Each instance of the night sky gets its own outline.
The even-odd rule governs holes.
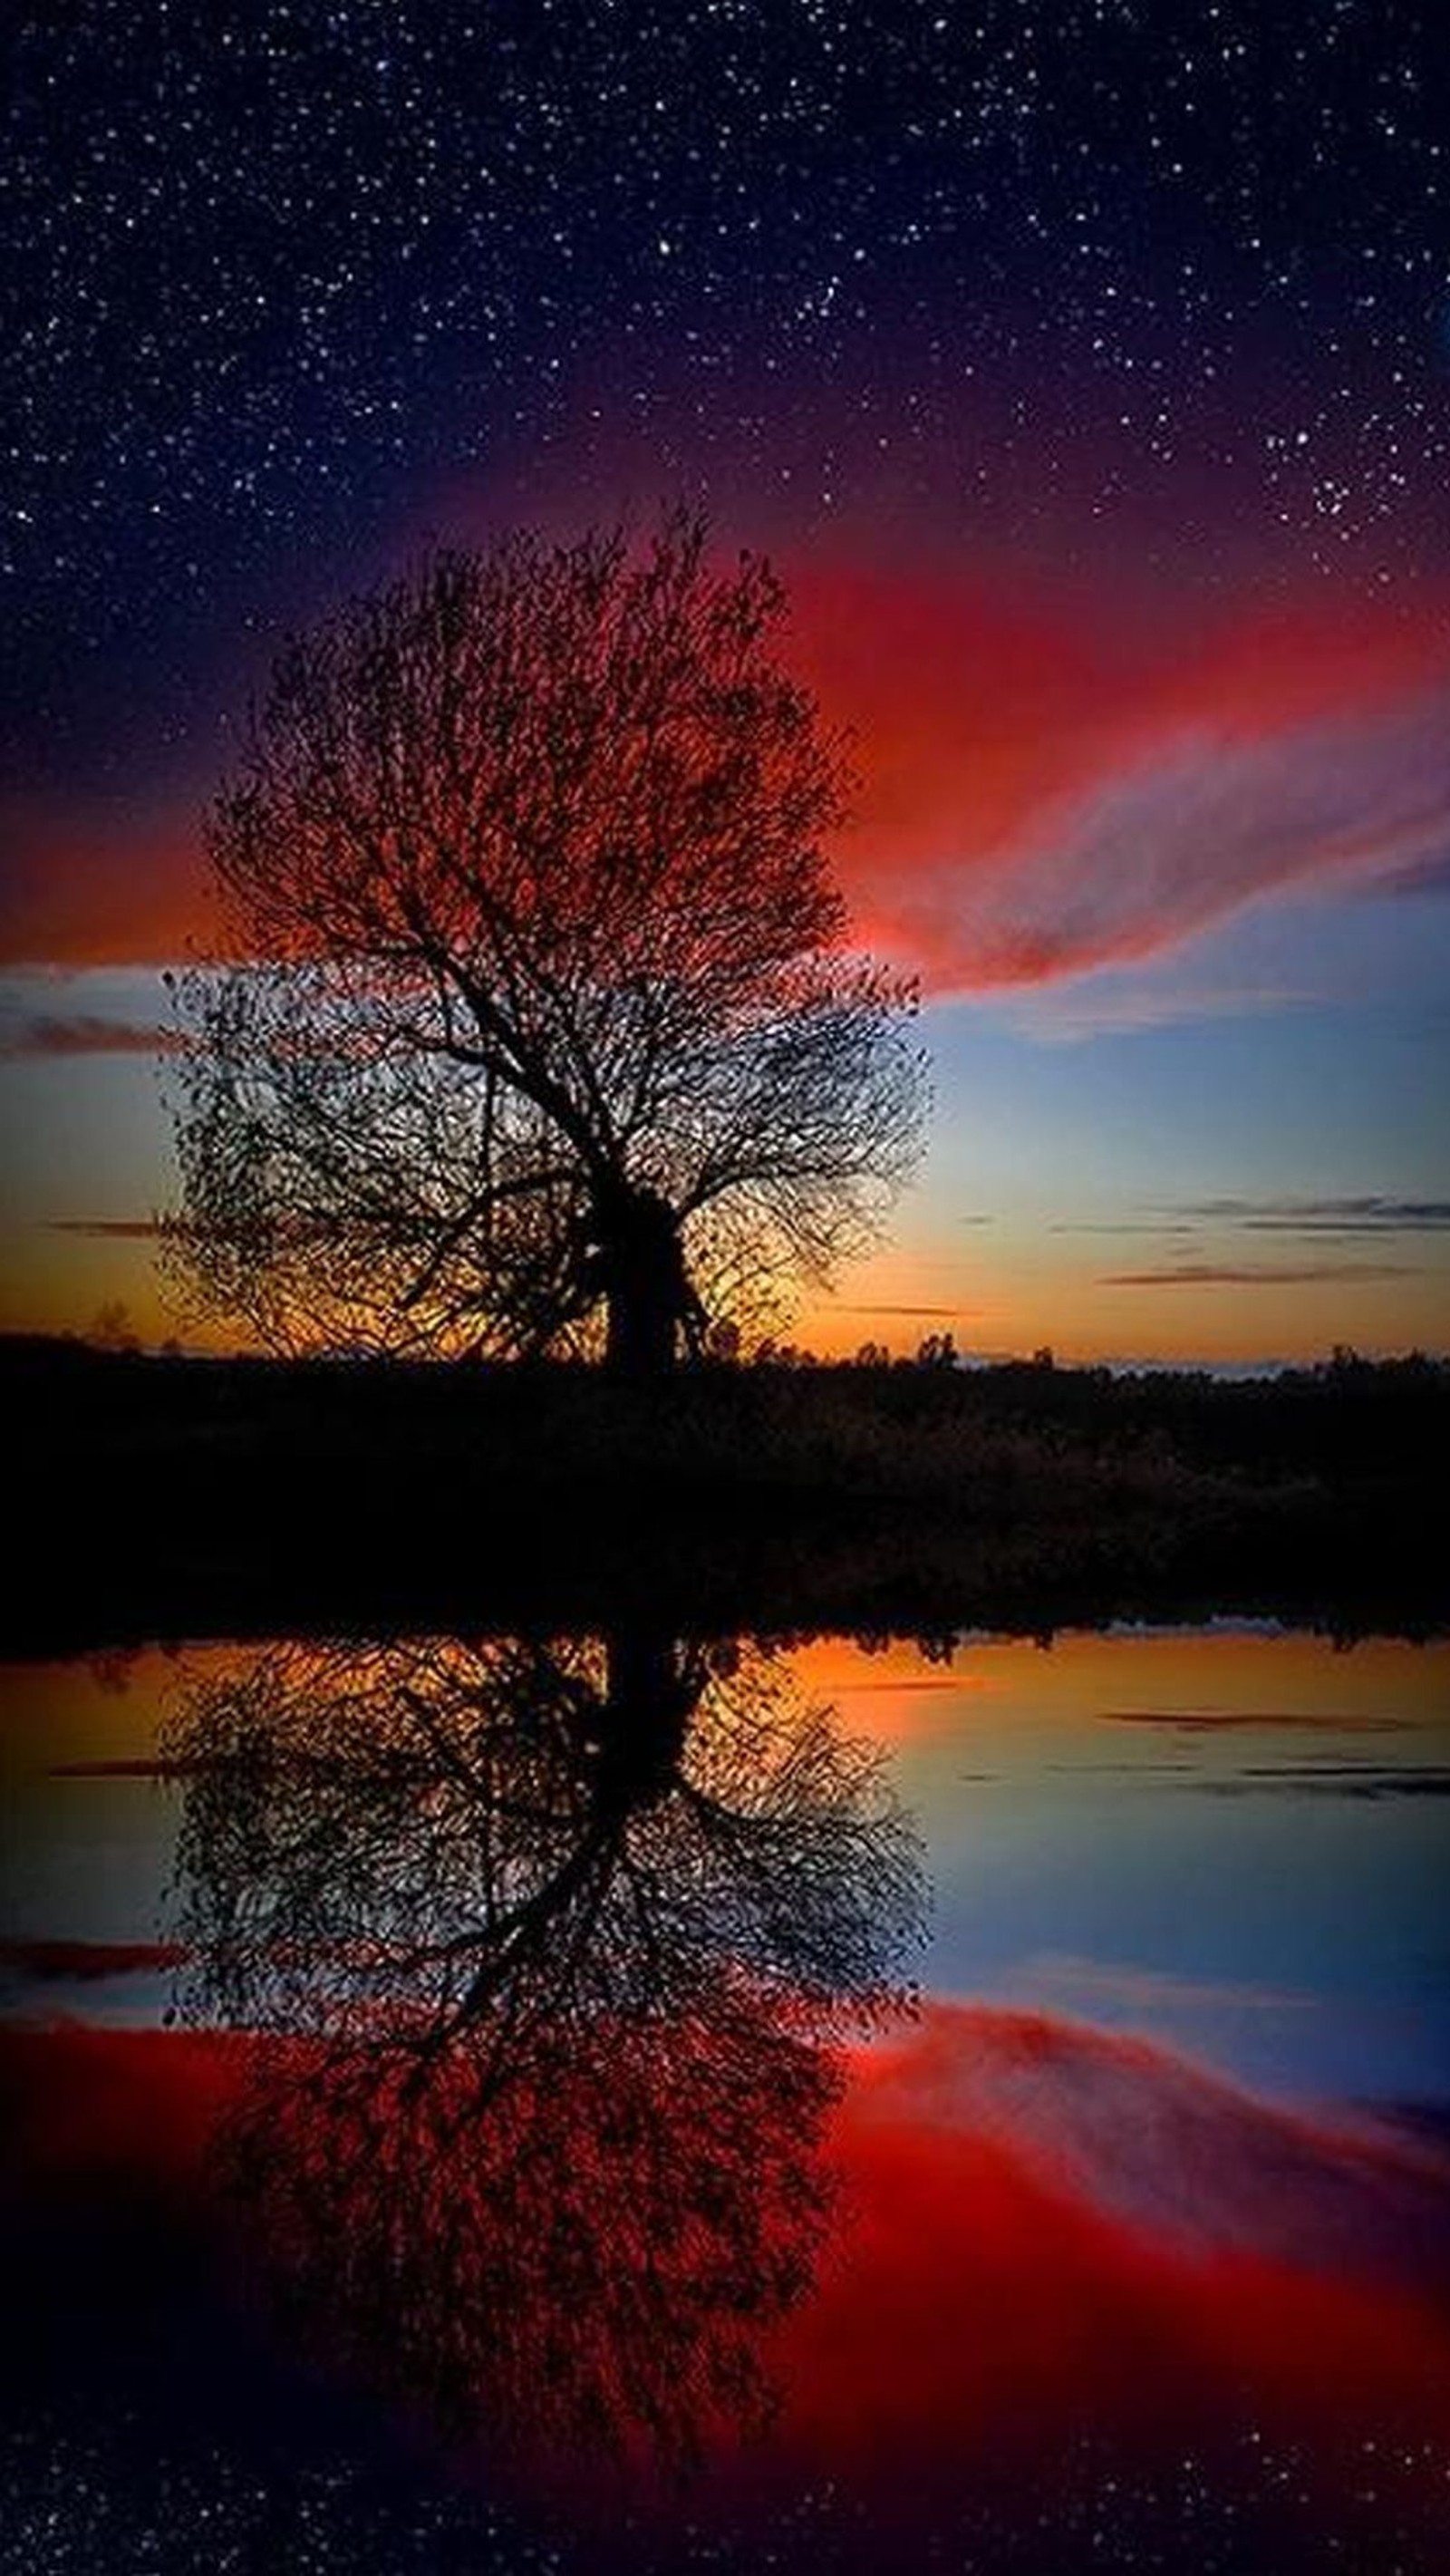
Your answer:
[[[1450,60],[1431,0],[1273,0],[1262,6],[799,1],[207,7],[77,2],[11,18],[3,241],[4,880],[0,1100],[9,1136],[4,1321],[80,1323],[116,1296],[158,1330],[146,1228],[172,1188],[152,1057],[159,968],[203,922],[196,819],[275,639],[437,537],[471,539],[524,519],[563,532],[683,497],[705,503],[722,544],[766,543],[791,589],[793,656],[857,738],[862,808],[838,856],[864,935],[924,973],[938,1079],[934,1150],[891,1248],[802,1324],[819,1347],[913,1342],[950,1317],[963,1348],[1231,1360],[1446,1344],[1450,1073]]]

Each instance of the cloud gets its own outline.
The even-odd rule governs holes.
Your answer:
[[[1097,1722],[1114,1725],[1132,1725],[1214,1733],[1231,1729],[1272,1730],[1304,1730],[1329,1733],[1404,1732],[1409,1722],[1395,1717],[1312,1711],[1247,1711],[1236,1708],[1146,1709],[1109,1709],[1096,1712]]]
[[[863,936],[919,967],[937,994],[1022,988],[1159,956],[1265,895],[1424,889],[1450,866],[1450,646],[1443,598],[1428,595],[1411,610],[1344,596],[1213,607],[1162,591],[1133,605],[1091,589],[1030,582],[1014,567],[961,561],[937,570],[858,557],[790,562],[783,565],[793,605],[786,652],[815,688],[828,721],[849,729],[861,782],[857,818],[836,852]],[[12,799],[0,818],[12,852],[0,920],[0,960],[77,964],[172,959],[209,930],[208,891],[197,818],[207,781],[162,805]],[[1081,1027],[1148,1027],[1185,1012],[1278,1008],[1286,996],[1268,987],[1165,1004],[1148,993],[1087,998]]]
[[[1027,1962],[1022,1973],[1025,1983],[1048,1998],[1091,2007],[1104,2005],[1129,2012],[1228,2011],[1277,2012],[1318,2009],[1318,2000],[1312,1995],[1239,1981],[1205,1981],[1131,1964],[1102,1962],[1070,1955],[1051,1954]]]
[[[1112,1274],[1098,1284],[1114,1286],[1233,1285],[1302,1285],[1427,1275],[1423,1264],[1387,1259],[1334,1261],[1303,1253],[1296,1259],[1240,1262],[1215,1250],[1195,1259],[1189,1249],[1196,1244],[1220,1246],[1225,1235],[1290,1238],[1301,1246],[1382,1243],[1392,1245],[1434,1239],[1450,1231],[1450,1201],[1363,1194],[1355,1196],[1256,1200],[1230,1197],[1175,1203],[1133,1219],[1053,1221],[1051,1233],[1135,1239],[1146,1244],[1184,1246],[1163,1265]]]
[[[1372,1194],[1342,1197],[1257,1201],[1228,1197],[1188,1204],[1174,1213],[1216,1226],[1227,1226],[1247,1232],[1342,1236],[1450,1232],[1450,1200],[1397,1198]]]
[[[1362,1762],[1247,1765],[1230,1779],[1195,1778],[1189,1785],[1198,1791],[1217,1796],[1244,1796],[1264,1793],[1342,1797],[1361,1800],[1440,1798],[1450,1796],[1450,1767],[1397,1768]]]
[[[1238,1266],[1205,1262],[1185,1262],[1175,1266],[1102,1275],[1094,1284],[1108,1288],[1159,1288],[1186,1286],[1245,1287],[1302,1287],[1369,1282],[1426,1275],[1419,1266],[1392,1262],[1346,1262],[1321,1264]]]
[[[1450,693],[1438,689],[1391,713],[1307,726],[1261,740],[1240,741],[1208,720],[1163,741],[1138,761],[1061,800],[1022,837],[990,853],[952,888],[950,927],[966,982],[980,986],[1037,982],[1160,952],[1260,897],[1300,887],[1350,887],[1388,876],[1450,845]]]
[[[790,2395],[784,2425],[849,2427],[853,2495],[871,2494],[873,2477],[899,2484],[895,2539],[930,2481],[959,2514],[967,2461],[1000,2492],[1015,2463],[1021,2480],[1021,2564],[1044,2564],[1044,2495],[1073,2493],[1097,2445],[1111,2442],[1114,2473],[1136,2498],[1149,2494],[1130,2428],[1176,2445],[1180,2462],[1215,2460],[1216,2493],[1230,2497],[1238,2461],[1262,2480],[1276,2532],[1288,2474],[1328,2478],[1369,2464],[1360,2449],[1417,2422],[1440,2454],[1447,2326],[1435,2293],[1450,2273],[1450,2175],[1435,2152],[1378,2123],[1305,2117],[1248,2093],[1181,2052],[1051,2015],[931,2003],[915,2036],[876,2054],[845,2104],[840,2143],[852,2193],[852,2251],[789,2329]],[[1240,2537],[1256,2529],[1252,2481],[1234,2503]],[[979,2553],[994,2565],[1003,2545],[1000,2514]],[[1197,2563],[1186,2526],[1175,2557]],[[1423,2529],[1436,2513],[1427,2475]]]
[[[1051,1000],[1035,998],[1013,1016],[1024,1033],[1046,1044],[1070,1045],[1101,1036],[1131,1035],[1190,1024],[1280,1012],[1305,1005],[1312,998],[1304,988],[1231,986],[1225,985],[1188,990],[1181,985],[1153,987],[1138,982],[1129,990],[1101,990],[1099,977],[1089,976],[1082,987],[1066,992],[1053,989]]]
[[[1313,2258],[1348,2253],[1372,2268],[1384,2256],[1409,2279],[1433,2249],[1438,2270],[1450,2277],[1450,2167],[1376,2124],[1343,2127],[1260,2100],[1203,2063],[1149,2039],[1108,2032],[1053,2014],[938,2002],[928,2006],[920,2036],[904,2042],[882,2071],[885,2089],[935,2124],[978,2137],[998,2137],[1098,2208],[1184,2245],[1237,2245]],[[1104,1972],[1123,1976],[1145,2002],[1190,1998],[1196,1989],[1134,1970]],[[1196,1988],[1197,1999],[1243,2002],[1260,1991],[1232,1986]],[[1088,1963],[1067,1959],[1046,1965],[1092,1977]]]
[[[38,1015],[0,1033],[0,1062],[33,1057],[88,1057],[113,1054],[155,1055],[178,1052],[184,1042],[177,1031],[158,1026],[146,1026],[113,1021],[92,1013],[73,1016]]]
[[[823,702],[852,725],[863,782],[860,823],[840,854],[866,935],[912,958],[938,993],[1030,986],[1159,955],[1265,895],[1419,883],[1450,856],[1450,664],[1443,613],[1405,619],[1354,601],[1270,609],[1243,602],[1211,624],[1164,598],[1140,616],[1089,598],[912,576],[838,572],[803,583],[803,641]],[[1157,1025],[1152,997],[1109,998],[1105,1026]],[[1236,991],[1200,1007],[1277,1007],[1278,994]]]
[[[174,1968],[184,1955],[176,1944],[155,1942],[97,1942],[69,1939],[0,1941],[0,1972],[33,1983],[66,1982],[96,1982]]]
[[[158,1215],[144,1217],[119,1219],[57,1219],[48,1221],[47,1231],[99,1240],[148,1241],[159,1239],[163,1229],[163,1221]]]
[[[840,1311],[851,1314],[925,1320],[947,1320],[960,1319],[971,1311],[962,1305],[942,1306],[904,1304],[860,1303],[844,1306]]]
[[[1393,872],[1376,891],[1397,896],[1438,898],[1450,893],[1450,850],[1411,863],[1403,869]]]

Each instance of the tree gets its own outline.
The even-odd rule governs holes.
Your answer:
[[[291,2330],[464,2435],[486,2425],[492,2447],[559,2465],[643,2438],[666,2454],[690,2454],[716,2421],[766,2411],[763,2339],[808,2291],[833,2212],[826,2125],[842,2088],[842,2046],[891,2024],[911,1998],[899,1969],[923,1938],[920,1850],[876,1748],[846,1739],[765,1648],[706,1648],[627,1622],[599,1640],[437,1639],[275,1646],[194,1684],[168,1718],[164,1752],[184,1785],[176,1870],[177,2018],[246,2035],[239,2089],[216,2143],[220,2171],[252,2219],[263,2270]]]
[[[916,1365],[921,1368],[940,1369],[954,1369],[958,1364],[958,1356],[953,1333],[949,1331],[928,1333],[919,1343],[916,1355]]]
[[[171,1275],[207,1307],[242,1316],[269,1347],[314,1343],[520,1354],[598,1349],[632,1373],[657,1373],[761,1285],[800,1271],[817,1276],[870,1236],[919,1148],[923,1064],[908,1035],[914,988],[846,947],[846,914],[821,846],[846,804],[845,750],[773,651],[784,595],[761,559],[714,568],[700,521],[676,514],[640,552],[618,530],[559,545],[516,534],[481,552],[444,552],[285,647],[238,769],[211,809],[207,843],[225,924],[221,952],[179,978],[175,1113],[183,1202],[165,1237]]]
[[[140,1348],[129,1308],[123,1300],[108,1300],[100,1305],[92,1318],[87,1337],[94,1347],[107,1351],[134,1353]]]

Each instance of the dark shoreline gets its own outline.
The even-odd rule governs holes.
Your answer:
[[[19,1524],[2,1645],[21,1655],[206,1635],[445,1628],[563,1630],[647,1614],[684,1633],[844,1631],[941,1639],[982,1628],[1048,1637],[1059,1627],[1230,1616],[1279,1618],[1347,1639],[1374,1632],[1430,1637],[1450,1628],[1445,1550],[1433,1541],[1450,1420],[1450,1367],[1436,1361],[1356,1362],[1230,1383],[1166,1370],[1127,1378],[1027,1363],[982,1371],[919,1368],[691,1369],[663,1391],[622,1387],[587,1369],[448,1368],[377,1362],[220,1362],[95,1351],[77,1343],[0,1342]]]

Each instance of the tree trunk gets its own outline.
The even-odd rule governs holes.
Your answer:
[[[623,1817],[650,1806],[676,1784],[689,1728],[704,1687],[704,1671],[690,1651],[668,1635],[636,1622],[612,1628],[606,1639],[606,1693],[600,1714],[601,1752],[596,1800],[600,1811]]]
[[[608,1366],[622,1376],[645,1380],[668,1374],[677,1360],[681,1328],[699,1305],[689,1284],[677,1220],[666,1202],[651,1190],[623,1188],[599,1223],[607,1315],[606,1356]]]

